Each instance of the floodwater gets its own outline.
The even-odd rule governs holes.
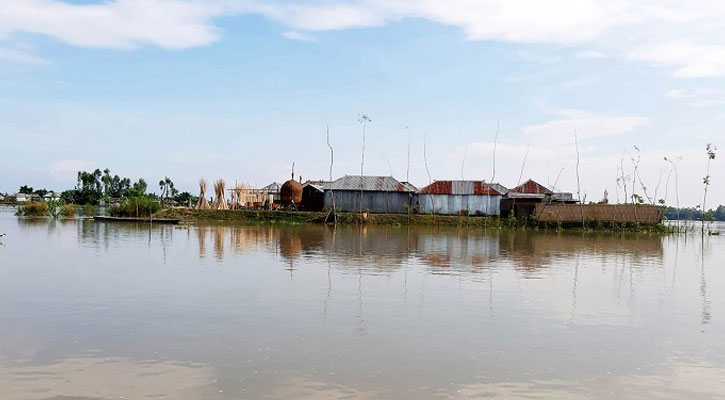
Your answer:
[[[393,227],[259,226],[173,226],[20,219],[3,209],[0,218],[0,304],[0,399],[295,399],[570,398],[725,398],[725,237],[571,234]]]

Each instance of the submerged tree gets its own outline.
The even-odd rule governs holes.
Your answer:
[[[704,190],[703,200],[701,209],[703,213],[701,219],[702,225],[701,231],[704,235],[704,230],[705,220],[708,216],[706,211],[706,203],[709,185],[710,185],[710,167],[712,160],[714,160],[716,156],[717,146],[713,146],[710,142],[706,146],[706,153],[708,158],[707,163],[707,168],[705,177],[703,178]]]

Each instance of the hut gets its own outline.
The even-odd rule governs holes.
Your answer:
[[[400,182],[391,176],[352,176],[346,175],[336,180],[324,185],[324,209],[332,208],[333,195],[337,210],[354,212],[358,211],[378,213],[406,213],[412,205],[414,195],[417,190],[412,184]]]
[[[326,183],[322,181],[307,181],[302,186],[302,201],[301,199],[302,208],[306,211],[321,211],[324,207],[324,186]]]
[[[556,192],[530,179],[520,185],[507,191],[501,202],[501,216],[509,216],[512,212],[515,217],[525,217],[533,214],[537,204],[550,204],[557,203],[572,204],[577,202],[573,197],[571,193],[563,192]]]
[[[436,181],[420,190],[416,196],[416,210],[421,213],[430,213],[442,215],[500,215],[500,205],[503,194],[492,186],[481,181],[445,180],[447,181]]]
[[[280,202],[280,192],[282,184],[276,182],[272,182],[272,183],[258,190],[272,196],[273,200],[273,202]]]
[[[299,207],[302,203],[302,184],[294,179],[294,173],[292,173],[292,178],[283,184],[280,189],[280,202],[283,206],[288,207]]]

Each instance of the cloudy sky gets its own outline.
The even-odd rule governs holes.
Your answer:
[[[625,198],[616,176],[633,176],[632,157],[640,157],[639,173],[650,195],[676,203],[674,172],[664,158],[677,161],[679,195],[682,205],[700,204],[706,165],[705,145],[709,142],[725,146],[725,4],[716,1],[546,0],[397,0],[324,1],[312,0],[107,0],[4,0],[0,1],[0,192],[14,192],[22,184],[59,190],[73,186],[77,169],[110,168],[113,173],[154,182],[167,174],[182,189],[195,192],[198,178],[235,180],[260,186],[289,177],[292,161],[304,179],[322,179],[328,176],[329,151],[325,142],[327,125],[335,152],[335,176],[360,173],[362,131],[357,114],[368,114],[365,173],[406,179],[410,140],[410,181],[422,187],[429,180],[424,161],[424,146],[432,179],[492,179],[493,146],[498,128],[495,181],[514,187],[522,176],[569,191],[577,192],[575,133],[579,140],[581,194],[589,200],[599,200],[606,188],[612,201]],[[725,202],[725,169],[719,155],[712,166],[711,205]]]

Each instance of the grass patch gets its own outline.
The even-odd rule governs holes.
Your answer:
[[[148,217],[162,209],[160,203],[154,199],[143,196],[138,197],[131,197],[125,198],[117,205],[112,206],[109,211],[111,216],[116,217]]]

